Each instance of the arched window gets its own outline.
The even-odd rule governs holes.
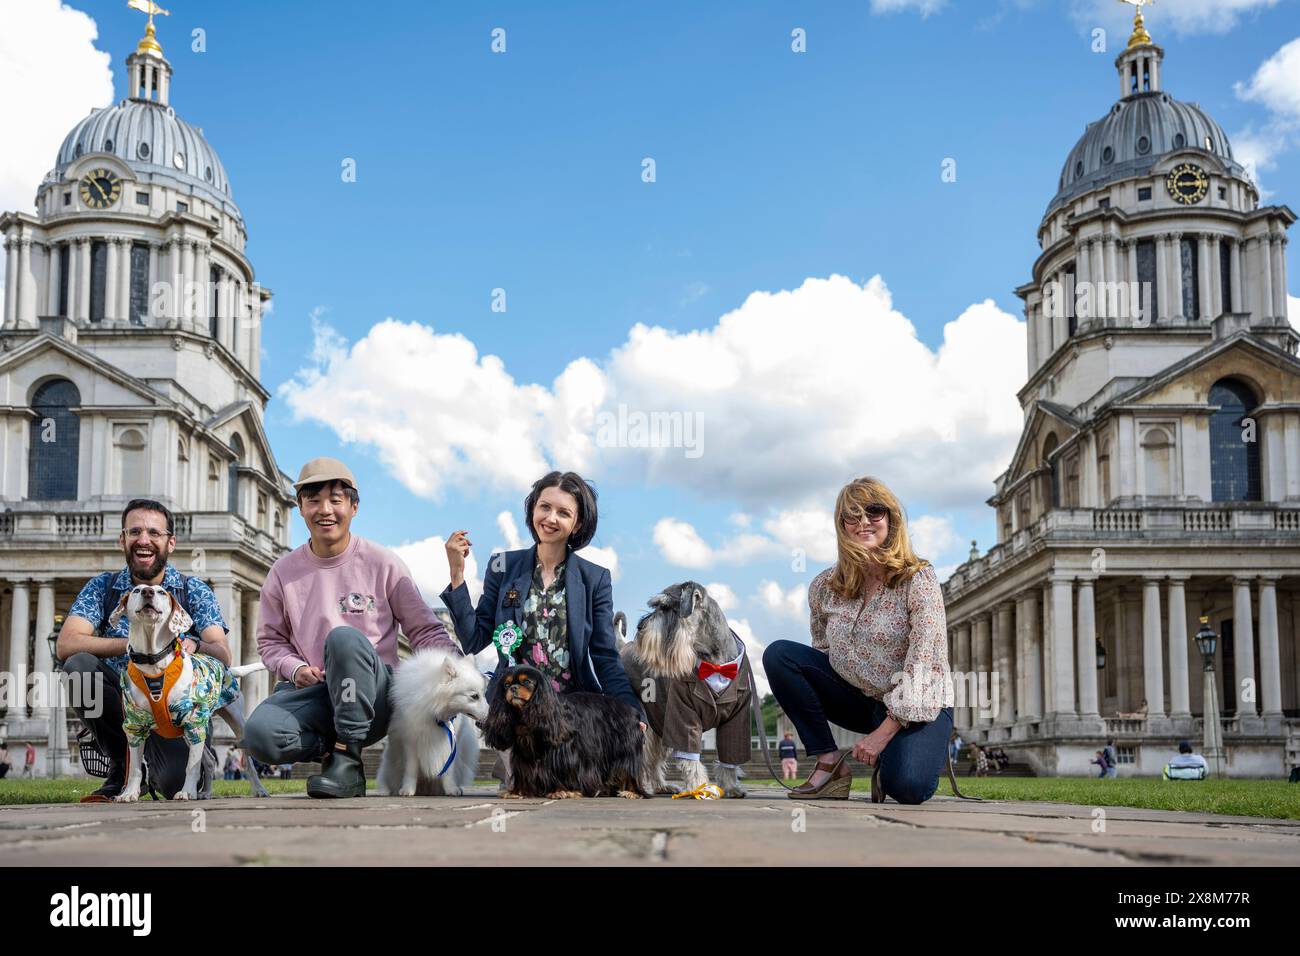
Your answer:
[[[118,483],[119,492],[129,497],[147,497],[150,493],[148,474],[147,447],[144,436],[138,428],[126,428],[119,433],[115,442],[115,451],[117,459]]]
[[[1210,405],[1219,407],[1212,414],[1210,424],[1210,464],[1213,501],[1261,501],[1260,464],[1257,425],[1252,418],[1249,423],[1242,423],[1258,403],[1252,391],[1242,382],[1230,378],[1220,380],[1211,387],[1208,400]]]
[[[1041,458],[1042,463],[1048,466],[1050,470],[1046,480],[1048,484],[1046,506],[1050,508],[1060,508],[1060,499],[1058,467],[1057,461],[1051,457],[1060,444],[1054,432],[1048,435],[1043,444]]]
[[[1162,427],[1150,427],[1143,433],[1141,443],[1143,460],[1144,494],[1151,497],[1164,497],[1172,494],[1172,480],[1173,440],[1169,433]]]
[[[242,440],[238,434],[233,434],[230,443],[230,448],[235,457],[230,463],[228,469],[228,496],[227,509],[232,514],[239,514],[239,503],[238,470],[243,463],[244,447]]]
[[[54,379],[41,385],[32,396],[32,408],[35,414],[29,431],[28,496],[29,500],[78,500],[79,417],[71,410],[80,405],[79,391],[71,381]]]
[[[1072,455],[1066,463],[1064,497],[1066,508],[1076,508],[1081,506],[1079,472],[1079,459],[1077,455]]]

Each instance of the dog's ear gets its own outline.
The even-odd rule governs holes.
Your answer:
[[[167,592],[172,608],[172,612],[168,624],[169,629],[178,639],[192,630],[193,622],[189,614],[180,604],[172,592]]]
[[[559,696],[550,685],[550,677],[542,676],[531,698],[523,709],[523,717],[525,722],[542,741],[549,746],[557,746],[569,740],[575,732],[575,728],[567,716],[567,712]]]
[[[679,597],[678,614],[679,618],[688,618],[691,614],[694,608],[696,601],[701,598],[700,590],[693,586],[684,586]]]
[[[514,740],[515,710],[505,699],[504,680],[497,680],[491,689],[488,717],[483,721],[484,740],[494,749],[499,751],[513,746]]]
[[[457,676],[458,672],[457,666],[455,660],[449,655],[444,659],[441,670],[446,679],[453,679]]]
[[[127,590],[122,596],[117,605],[110,614],[107,621],[107,629],[111,630],[116,627],[122,616],[126,613],[128,601],[132,592],[131,590]]]

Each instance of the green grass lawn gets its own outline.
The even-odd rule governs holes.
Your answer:
[[[1095,778],[959,777],[958,786],[964,794],[991,800],[1043,801],[1094,806],[1113,806],[1292,819],[1300,819],[1300,785],[1280,780],[1242,780],[1167,781],[1157,778],[1099,779]],[[870,778],[864,774],[854,777],[853,792],[870,793]],[[744,784],[751,786],[780,786],[773,780],[746,777]],[[952,796],[951,788],[945,775],[935,795]]]
[[[1101,779],[1071,778],[961,777],[958,784],[964,793],[992,800],[1020,800],[1054,802],[1093,806],[1116,806],[1293,819],[1300,819],[1300,786],[1280,780],[1235,780],[1167,781],[1144,778]],[[26,780],[0,779],[0,805],[75,802],[98,786],[98,779]],[[248,797],[248,781],[214,781],[215,797]],[[271,779],[263,782],[272,794],[303,793],[306,781]],[[859,774],[852,785],[855,793],[869,793],[869,777]],[[778,786],[775,780],[749,777],[743,782],[750,787]],[[952,795],[947,779],[942,779],[937,795]],[[495,780],[480,780],[475,786],[495,786]]]

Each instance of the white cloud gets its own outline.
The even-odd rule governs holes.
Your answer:
[[[445,538],[438,535],[416,541],[390,547],[404,561],[411,572],[412,577],[426,602],[435,608],[443,606],[438,596],[450,582],[450,573],[445,550]],[[482,591],[482,581],[478,576],[476,559],[472,551],[466,560],[465,579],[472,600],[476,603]]]
[[[1295,296],[1288,293],[1287,299],[1288,307],[1288,314],[1290,322],[1294,328],[1300,331],[1300,297]]]
[[[837,556],[837,543],[832,509],[809,509],[782,511],[764,522],[764,527],[788,552],[798,549],[815,561],[825,562],[834,561]]]
[[[962,541],[948,516],[930,515],[923,515],[908,522],[908,530],[912,541],[913,549],[920,557],[933,561],[936,557],[960,546]]]
[[[1260,104],[1268,110],[1269,117],[1260,125],[1250,124],[1232,138],[1234,156],[1245,165],[1258,184],[1260,171],[1268,171],[1275,167],[1275,156],[1294,146],[1300,129],[1300,37],[1285,44],[1259,66],[1249,82],[1239,82],[1234,85],[1235,93],[1241,100]],[[1273,194],[1261,190],[1261,198],[1268,199]]]
[[[99,28],[90,16],[61,4],[58,0],[26,0],[0,4],[0,88],[7,94],[0,98],[0,128],[6,133],[0,167],[0,210],[33,211],[36,191],[45,173],[53,168],[59,146],[70,129],[93,109],[109,105],[114,99],[111,55],[95,48]]]
[[[776,544],[762,535],[742,534],[732,537],[716,548],[707,544],[692,525],[667,516],[657,522],[653,531],[653,540],[665,560],[678,566],[697,569],[707,568],[719,563],[738,564],[776,553]]]
[[[937,351],[920,342],[911,321],[894,309],[889,291],[879,275],[860,286],[841,275],[809,279],[793,291],[756,292],[706,330],[683,332],[637,324],[602,365],[584,356],[573,361],[549,387],[516,382],[498,357],[480,356],[471,341],[414,323],[383,320],[351,346],[317,322],[315,358],[280,390],[298,420],[312,420],[333,428],[344,441],[372,446],[396,478],[417,494],[437,498],[455,474],[512,489],[524,488],[552,462],[599,475],[620,472],[633,481],[679,487],[761,508],[822,506],[845,481],[865,473],[878,474],[906,500],[919,497],[937,506],[985,498],[1021,433],[1021,411],[1009,384],[1024,380],[1024,324],[987,301],[971,306],[947,325]],[[691,458],[680,448],[595,447],[596,413],[616,403],[643,410],[677,410],[700,417],[708,436],[707,451]],[[757,544],[743,536],[717,549],[686,539],[687,566],[741,556]],[[866,360],[866,344],[886,360]]]
[[[768,580],[762,580],[759,585],[757,597],[761,604],[775,615],[801,620],[808,617],[807,588],[806,584],[798,584],[784,591],[778,583]]]
[[[725,584],[716,582],[705,585],[707,592],[724,612],[733,610],[738,606],[739,601],[733,589]]]
[[[611,580],[617,582],[620,577],[619,557],[614,548],[589,545],[577,552],[578,555],[609,570],[611,574]]]
[[[767,696],[771,691],[770,684],[766,676],[762,661],[765,644],[756,637],[747,619],[736,619],[728,618],[728,625],[743,642],[746,653],[749,657],[754,677],[755,686],[760,698]]]
[[[519,550],[526,546],[523,541],[513,514],[508,511],[501,511],[497,517],[497,523],[498,529],[505,541],[505,550]]]
[[[1147,30],[1158,44],[1166,35],[1183,36],[1226,33],[1252,15],[1277,5],[1278,0],[1179,0],[1145,7],[1143,13]],[[1071,11],[1074,21],[1086,30],[1099,25],[1123,37],[1118,45],[1112,39],[1110,46],[1122,48],[1132,30],[1134,9],[1131,5],[1118,3],[1113,0],[1072,0]]]
[[[886,14],[911,11],[915,11],[923,17],[927,17],[942,10],[946,5],[946,0],[871,0],[871,13],[876,14]]]

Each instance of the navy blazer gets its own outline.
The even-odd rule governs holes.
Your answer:
[[[645,720],[640,699],[633,692],[616,647],[613,619],[611,576],[607,569],[570,552],[565,561],[565,592],[569,652],[576,690],[601,693],[624,700]],[[474,654],[491,645],[496,626],[509,620],[522,625],[523,612],[537,559],[536,546],[492,555],[477,609],[472,605],[466,584],[446,588],[440,596],[454,620],[458,637],[465,654]],[[505,594],[513,587],[518,593],[518,607],[504,608]],[[509,665],[505,657],[498,652],[498,676]]]

